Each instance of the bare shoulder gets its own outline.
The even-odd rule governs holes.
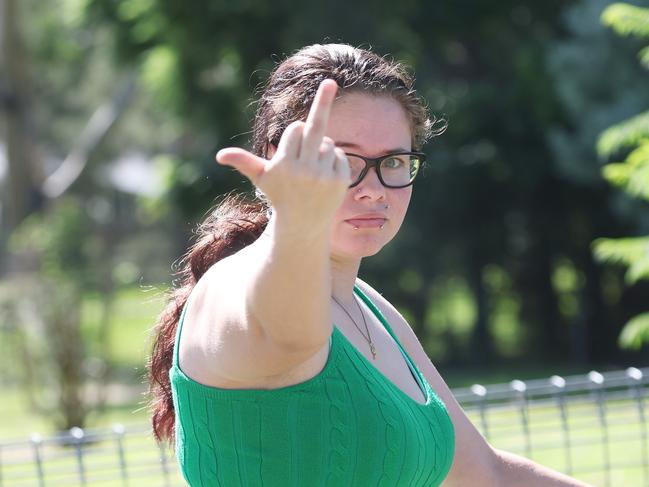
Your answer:
[[[200,279],[192,291],[187,306],[179,348],[179,364],[184,373],[193,379],[206,385],[224,388],[247,388],[252,387],[267,388],[282,382],[306,361],[315,356],[315,361],[325,361],[329,349],[310,350],[289,350],[271,341],[260,324],[248,310],[246,299],[250,278],[258,264],[258,256],[251,245],[213,265]]]
[[[190,323],[199,323],[208,317],[212,319],[217,318],[228,320],[233,314],[238,314],[243,303],[240,298],[243,297],[242,290],[244,283],[243,277],[246,273],[245,269],[247,259],[245,249],[214,263],[200,278],[193,289],[187,304],[187,318]]]
[[[225,377],[232,379],[228,365],[228,351],[246,344],[250,345],[255,335],[249,322],[242,319],[244,306],[241,277],[245,259],[240,255],[234,254],[212,265],[201,277],[192,290],[187,302],[179,350],[180,367],[193,378],[214,386],[215,377]],[[241,270],[235,273],[237,267]]]

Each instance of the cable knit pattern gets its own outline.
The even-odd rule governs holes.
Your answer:
[[[178,366],[176,350],[170,375],[176,413],[176,453],[181,470],[189,486],[342,487],[352,486],[411,487],[439,486],[451,467],[455,448],[453,427],[446,409],[417,367],[404,350],[380,310],[356,287],[356,293],[376,315],[397,344],[427,400],[425,404],[418,403],[402,391],[367,360],[335,326],[330,341],[330,352],[325,368],[314,377],[301,383],[276,389],[226,389],[203,385],[186,376]],[[182,312],[176,339],[176,349],[180,338],[185,311]]]

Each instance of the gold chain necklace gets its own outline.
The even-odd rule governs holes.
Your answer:
[[[341,303],[332,295],[332,298],[338,305],[347,315],[358,330],[368,343],[374,360],[375,360],[376,356],[376,350],[371,338],[371,337],[366,321],[363,311],[360,306],[358,302],[356,297],[354,295],[354,300],[361,314],[367,333],[369,338],[366,338],[359,327],[354,319],[351,315]]]

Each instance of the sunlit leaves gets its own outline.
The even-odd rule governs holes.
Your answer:
[[[645,68],[649,69],[649,46],[646,47],[642,49],[641,49],[638,55],[640,62]]]
[[[641,145],[630,153],[625,162],[619,163],[612,163],[605,166],[602,171],[604,176],[608,181],[624,190],[631,195],[649,200],[649,139],[646,139]]]
[[[117,7],[117,12],[118,16],[121,20],[130,21],[136,20],[150,14],[155,9],[155,0],[122,0]]]
[[[60,3],[60,13],[67,26],[74,27],[81,27],[86,19],[86,10],[88,6],[89,0],[62,0]]]
[[[166,45],[158,45],[149,51],[146,55],[141,67],[142,79],[144,84],[157,98],[162,104],[170,107],[174,105],[180,91],[179,87],[180,73],[179,60],[177,51],[171,47]]]
[[[622,149],[633,148],[624,162],[607,165],[603,170],[604,177],[613,184],[623,189],[626,193],[649,200],[649,110],[628,120],[611,127],[601,134],[597,143],[597,150],[601,157],[607,157]],[[649,237],[636,237],[615,239],[598,239],[593,242],[594,255],[598,260],[623,264],[628,268],[624,279],[631,285],[642,279],[649,279]],[[643,37],[649,37],[649,9],[642,8],[627,4],[613,4],[605,9],[601,17],[603,23],[611,27],[620,35],[634,34]],[[649,313],[644,313],[635,317],[626,324],[618,340],[622,347],[639,349],[643,343],[649,343]],[[640,53],[640,59],[643,65],[649,66],[649,51],[646,47]]]
[[[606,25],[612,27],[619,35],[629,35],[633,34],[641,36],[649,36],[649,9],[622,3],[617,3],[611,5],[604,10],[602,14],[602,22]]]
[[[643,313],[632,318],[625,326],[619,338],[619,344],[623,347],[637,350],[640,349],[643,343],[649,343],[649,313]]]
[[[594,256],[597,260],[622,264],[628,267],[625,278],[628,284],[632,284],[641,279],[649,279],[649,237],[631,237],[616,239],[604,238],[596,239],[593,243]]]
[[[597,151],[600,156],[605,158],[611,155],[617,150],[634,146],[640,143],[643,138],[649,137],[649,111],[647,111],[609,128],[602,133],[599,138],[597,144]]]

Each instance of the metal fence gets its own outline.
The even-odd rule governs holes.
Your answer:
[[[585,376],[553,377],[544,380],[514,381],[504,384],[480,385],[454,390],[455,395],[473,421],[493,446],[522,455],[597,486],[649,487],[649,449],[648,428],[645,405],[649,392],[649,369],[630,368],[624,371],[601,373],[594,371]],[[98,485],[184,486],[171,451],[154,443],[149,427],[117,425],[110,430],[84,430],[74,428],[65,434],[44,438],[37,434],[26,440],[0,442],[0,487]]]
[[[158,446],[152,437],[150,428],[142,425],[125,426],[117,424],[111,429],[83,430],[75,427],[66,433],[45,438],[33,433],[29,440],[0,442],[0,487],[44,486],[113,486],[179,486],[183,485],[172,451],[166,447]]]
[[[469,388],[454,390],[454,394],[467,413],[491,444],[498,448],[520,454],[545,465],[598,486],[649,487],[649,447],[646,402],[649,395],[649,369],[630,368],[622,371],[602,373],[593,371],[586,375],[565,377],[553,376],[548,379],[526,381],[515,380],[508,383],[488,386],[476,385]]]

